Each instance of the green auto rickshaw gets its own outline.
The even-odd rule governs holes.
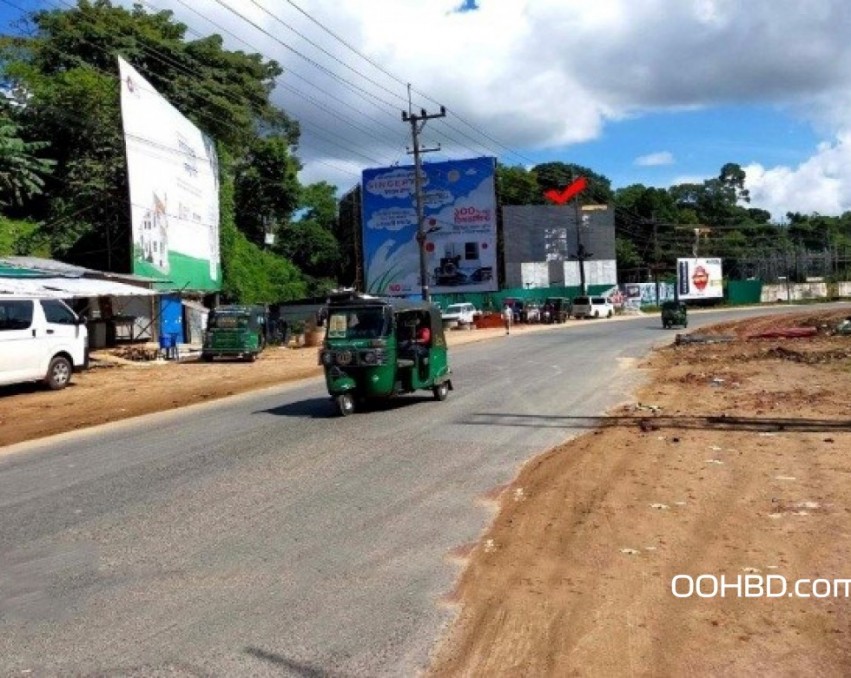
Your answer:
[[[453,388],[440,309],[432,303],[392,298],[372,297],[353,292],[346,292],[330,296],[326,310],[326,335],[318,358],[324,369],[327,388],[341,415],[346,416],[354,412],[356,405],[420,390],[432,390],[435,400],[444,401]]]
[[[683,302],[677,301],[664,301],[661,306],[661,313],[663,328],[667,329],[678,325],[686,328],[688,323],[687,320],[687,311],[686,306]]]
[[[208,362],[217,357],[239,358],[252,363],[265,347],[268,321],[268,314],[264,305],[224,305],[210,311],[201,354],[201,359]]]

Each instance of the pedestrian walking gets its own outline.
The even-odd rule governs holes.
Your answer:
[[[506,335],[510,335],[510,329],[513,319],[513,312],[511,307],[507,303],[504,307],[502,314],[506,333]]]

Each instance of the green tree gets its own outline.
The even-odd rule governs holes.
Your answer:
[[[280,135],[255,138],[236,166],[235,193],[236,204],[240,206],[237,213],[237,226],[256,244],[263,245],[267,222],[283,224],[290,220],[300,201],[300,186],[297,175],[301,165],[290,151],[290,140]]]
[[[51,140],[49,155],[57,161],[53,173],[44,180],[43,193],[28,200],[25,217],[45,224],[31,240],[48,244],[55,255],[74,263],[109,270],[130,270],[128,187],[120,110],[117,55],[123,56],[168,100],[230,154],[227,179],[238,178],[239,185],[234,196],[234,214],[255,242],[262,215],[288,221],[299,199],[298,162],[293,153],[298,141],[299,126],[269,101],[275,78],[283,72],[278,64],[259,55],[225,50],[220,35],[187,41],[186,28],[167,11],[147,12],[140,4],[128,9],[105,0],[79,0],[76,8],[39,11],[32,15],[33,34],[0,40],[0,76],[13,91],[26,93],[26,105],[15,108],[14,120],[26,133],[26,138]],[[222,239],[230,238],[230,252],[245,252],[241,237],[222,222]],[[237,272],[241,266],[230,266],[230,290],[249,289],[254,283],[241,288]],[[268,280],[289,278],[271,272],[278,264],[270,264]],[[259,275],[263,270],[251,269],[250,276]]]
[[[0,115],[0,204],[21,206],[28,198],[42,193],[45,182],[44,177],[52,171],[55,161],[47,158],[39,157],[36,153],[48,147],[48,142],[26,141],[20,137],[20,127],[4,115]]]
[[[559,162],[550,162],[537,165],[533,168],[541,195],[546,191],[552,189],[561,190],[580,177],[585,177],[588,186],[578,196],[579,204],[608,204],[612,202],[613,196],[610,179],[584,166]]]
[[[338,202],[336,198],[336,187],[326,182],[318,182],[305,187],[302,192],[298,219],[287,224],[282,228],[280,244],[277,249],[285,256],[301,268],[307,276],[310,294],[321,294],[335,286],[334,273],[342,263],[342,254],[341,247],[336,235],[338,218]]]
[[[539,187],[536,174],[520,166],[507,166],[498,164],[496,170],[496,181],[498,198],[501,205],[524,205],[543,204],[545,199]]]

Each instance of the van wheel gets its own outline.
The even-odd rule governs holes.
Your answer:
[[[50,362],[45,380],[48,387],[53,390],[59,390],[64,388],[71,382],[72,366],[69,360],[62,356],[55,356]]]
[[[444,382],[435,386],[432,388],[435,400],[440,401],[444,401],[447,399],[449,390],[448,383]]]
[[[599,310],[598,310],[594,312],[594,316],[595,318],[599,318],[600,316]]]
[[[607,318],[611,318],[613,314],[613,313],[610,309],[607,313]]]

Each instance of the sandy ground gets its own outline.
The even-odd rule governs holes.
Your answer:
[[[795,579],[850,579],[851,493],[851,419],[847,405],[851,388],[851,337],[820,336],[809,339],[746,340],[741,325],[730,323],[715,330],[740,336],[732,343],[670,347],[654,353],[646,362],[649,382],[632,404],[588,424],[590,433],[528,462],[512,484],[494,493],[495,520],[478,544],[460,548],[448,558],[465,565],[456,589],[443,601],[459,613],[436,652],[430,672],[433,676],[808,675],[842,676],[851,674],[851,612],[841,584],[836,597],[739,597],[733,588],[723,597],[675,597],[671,581],[677,575],[725,577],[734,587],[739,576],[773,576],[773,593],[781,576],[791,593]],[[74,385],[62,392],[47,392],[33,386],[0,389],[0,445],[319,375],[315,348],[267,350],[257,363],[202,363],[102,366],[77,376]],[[759,327],[802,324],[833,325],[838,312],[765,319]],[[499,329],[448,332],[450,345],[493,338],[504,333]],[[712,580],[704,579],[703,594],[712,594]],[[518,326],[514,332],[546,330]],[[800,592],[816,592],[805,583]],[[748,320],[747,331],[759,329]]]
[[[728,344],[677,346],[658,351],[646,361],[651,379],[632,404],[604,418],[597,429],[528,463],[513,483],[498,496],[499,511],[490,529],[469,553],[458,550],[467,565],[449,602],[459,608],[459,617],[436,654],[431,676],[666,676],[697,675],[848,676],[851,672],[851,612],[843,583],[834,597],[830,584],[801,584],[808,598],[793,595],[795,579],[851,579],[851,420],[848,403],[851,390],[851,337],[820,336],[813,339],[738,340]],[[800,315],[791,320],[765,319],[758,326],[823,325],[826,315]],[[689,595],[690,581],[678,578],[677,597],[671,590],[674,576],[714,575],[701,581],[702,596]],[[719,325],[718,330],[740,335],[758,328],[752,323]],[[725,597],[711,595],[722,574],[728,586]],[[752,577],[754,597],[745,597],[742,575]],[[759,596],[758,581],[766,591],[785,595]]]

